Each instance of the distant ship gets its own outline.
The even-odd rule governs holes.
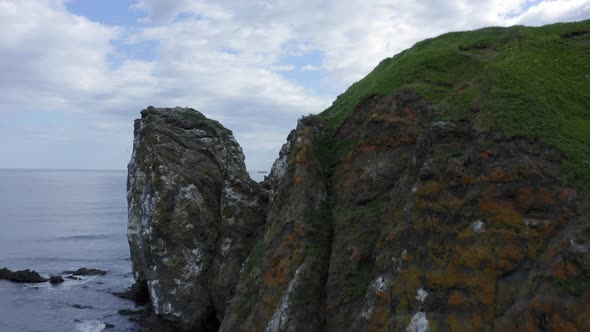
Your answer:
[[[261,174],[265,174],[269,172],[265,171],[258,171],[257,173]]]

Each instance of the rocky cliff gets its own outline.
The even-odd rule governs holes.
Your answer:
[[[184,330],[270,331],[590,331],[590,215],[586,198],[590,176],[586,152],[590,150],[589,81],[573,71],[551,65],[560,59],[584,72],[590,57],[590,21],[537,28],[495,28],[443,36],[417,44],[414,48],[383,62],[366,78],[356,83],[323,114],[302,118],[284,145],[269,177],[261,184],[250,181],[244,166],[244,157],[231,132],[192,109],[146,109],[135,125],[134,153],[129,168],[129,238],[137,287],[146,289],[156,315]],[[537,80],[525,81],[514,78],[534,74]],[[552,90],[558,84],[567,85],[567,89]],[[544,82],[547,74],[555,81]]]
[[[230,131],[194,110],[188,109],[158,109],[151,107],[142,112],[142,118],[136,121],[133,155],[129,165],[128,190],[129,219],[128,232],[134,275],[138,284],[135,288],[147,290],[155,314],[184,328],[216,329],[237,283],[239,272],[247,256],[263,232],[267,205],[267,196],[257,183],[253,182],[246,172],[243,153]]]

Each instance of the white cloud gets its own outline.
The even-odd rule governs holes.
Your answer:
[[[138,0],[130,10],[146,13],[143,22],[131,27],[108,26],[68,12],[62,0],[0,0],[0,112],[11,114],[17,123],[0,134],[0,152],[8,161],[22,157],[8,142],[14,137],[20,137],[27,149],[60,150],[61,167],[68,167],[79,159],[85,159],[78,164],[93,164],[99,167],[124,167],[129,154],[132,120],[144,106],[188,106],[196,108],[232,129],[246,152],[248,166],[253,172],[270,166],[286,136],[299,116],[320,111],[329,105],[335,95],[366,74],[381,60],[409,47],[417,41],[446,32],[496,25],[528,24],[533,25],[590,18],[590,0],[496,0],[486,1],[464,0],[442,1],[426,0],[409,2],[399,0],[299,1],[265,0],[256,1]],[[114,40],[130,47],[146,41],[154,41],[157,46],[156,59],[138,60],[113,45]],[[289,74],[306,75],[320,75],[322,91],[287,80]],[[49,113],[68,124],[63,126],[56,122],[43,126]],[[311,54],[319,55],[319,63],[304,60]],[[57,165],[60,161],[47,162],[40,159],[38,164]],[[68,158],[69,150],[83,151]],[[303,63],[291,63],[298,56]],[[0,167],[13,165],[4,160]],[[94,151],[102,157],[93,157]]]
[[[65,91],[74,91],[78,94],[100,90],[100,82],[97,78],[102,77],[108,66],[105,56],[113,50],[110,41],[120,33],[119,28],[102,26],[84,18],[65,13],[62,5],[57,1],[12,1],[0,0],[0,44],[1,54],[0,69],[3,74],[0,91],[0,104],[21,102],[23,106],[29,101],[37,99],[37,106],[50,107],[62,107],[72,95],[61,93]]]
[[[321,69],[321,67],[312,65],[305,65],[301,67],[302,72],[303,71],[316,71]]]
[[[517,16],[511,23],[514,23],[534,26],[557,22],[572,21],[577,21],[590,18],[590,1],[586,0],[553,0],[549,1],[544,1],[533,6],[527,11]]]

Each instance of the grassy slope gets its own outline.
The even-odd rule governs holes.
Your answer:
[[[504,28],[493,27],[467,32],[450,33],[420,42],[392,58],[385,59],[365,78],[354,84],[319,116],[333,128],[343,121],[363,98],[372,94],[390,94],[404,88],[413,88],[436,105],[438,118],[452,120],[467,119],[483,129],[498,129],[515,136],[533,136],[563,152],[568,160],[563,163],[566,167],[568,180],[575,183],[586,191],[590,191],[590,19],[582,22],[550,25],[536,28],[519,26]]]

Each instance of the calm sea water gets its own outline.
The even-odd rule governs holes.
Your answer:
[[[60,331],[102,331],[106,323],[115,324],[114,328],[105,331],[134,331],[136,326],[125,317],[118,315],[117,311],[124,308],[134,309],[133,303],[114,296],[110,293],[123,291],[132,284],[132,280],[126,232],[127,213],[126,198],[126,171],[92,171],[0,170],[0,267],[6,267],[12,270],[33,269],[46,276],[59,274],[66,270],[73,270],[83,267],[100,269],[110,271],[106,276],[83,277],[77,281],[69,280],[55,287],[48,283],[38,284],[18,284],[0,280],[0,332],[36,331],[43,332]],[[83,310],[74,306],[89,307]]]

